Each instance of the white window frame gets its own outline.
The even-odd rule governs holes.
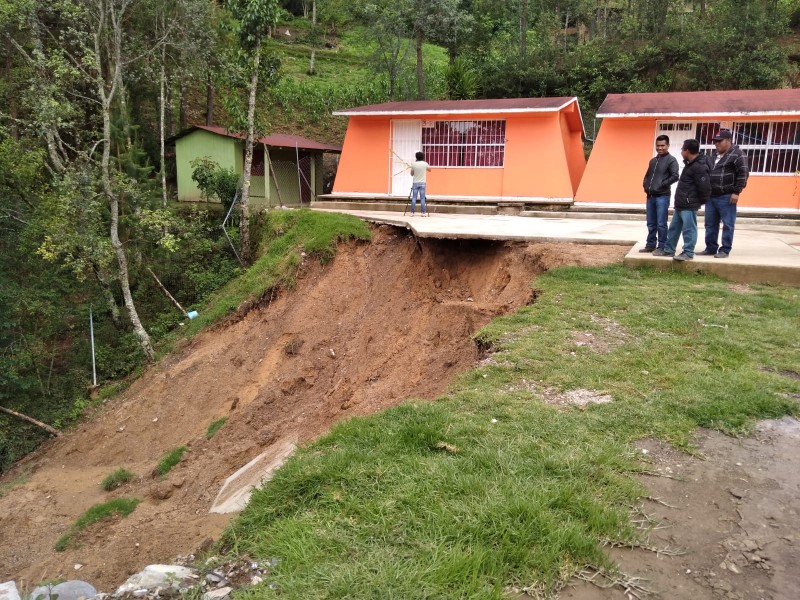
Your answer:
[[[505,164],[506,140],[506,119],[475,119],[471,120],[438,120],[422,121],[422,148],[428,162],[434,167],[441,168],[495,169],[503,169]],[[467,130],[470,125],[489,124],[497,130],[496,137],[489,142],[470,142],[463,138],[458,142],[443,141],[425,142],[425,131],[436,127],[440,123],[452,124],[453,129],[462,130],[460,135],[465,136]],[[459,155],[463,156],[465,150],[473,148],[476,163],[481,150],[492,148],[499,149],[501,153],[501,160],[499,165],[460,164],[438,164],[430,159],[436,155],[431,149],[438,149],[443,152],[448,162],[455,148],[458,148]]]
[[[787,124],[797,123],[796,127],[800,128],[800,121],[782,120],[780,121],[737,121],[732,123],[733,140],[748,157],[751,175],[785,177],[797,176],[800,169],[800,143],[773,143],[777,132]],[[701,133],[716,132],[721,125],[718,121],[695,123],[695,132],[701,143],[700,148],[703,153],[710,155],[715,148],[708,134],[704,137]],[[794,166],[794,169],[776,172],[766,170],[766,160],[770,153],[777,150],[791,153],[789,164]],[[765,142],[752,144],[752,140],[741,140],[743,126],[753,124],[759,127],[766,126]],[[703,136],[707,141],[703,140]]]

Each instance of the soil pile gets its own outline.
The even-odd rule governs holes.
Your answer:
[[[417,241],[403,230],[379,227],[372,243],[343,245],[330,265],[307,259],[296,288],[194,339],[186,348],[150,369],[121,396],[110,401],[98,417],[43,447],[5,476],[6,482],[28,470],[31,478],[0,499],[0,580],[14,579],[24,593],[43,580],[80,578],[107,592],[146,565],[166,562],[209,546],[227,523],[231,515],[208,514],[209,508],[226,478],[273,444],[291,440],[301,444],[326,432],[337,420],[369,414],[411,398],[432,398],[444,391],[455,374],[469,369],[479,357],[471,335],[494,317],[532,301],[531,281],[550,267],[572,264],[595,265],[620,262],[628,247],[504,243],[484,241]],[[80,538],[81,547],[56,554],[54,544],[90,506],[124,495],[144,499],[128,518],[90,526]],[[136,480],[111,493],[100,490],[99,481],[122,466],[138,475]],[[163,481],[151,475],[163,455],[182,445],[189,449]],[[206,439],[208,424],[225,416],[229,420],[211,440]]]

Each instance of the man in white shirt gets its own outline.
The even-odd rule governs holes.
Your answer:
[[[410,210],[411,216],[414,216],[417,196],[420,198],[421,213],[424,217],[427,213],[426,204],[426,173],[431,170],[430,166],[424,159],[424,153],[420,151],[415,154],[416,160],[411,166],[411,174],[413,178],[410,206]]]

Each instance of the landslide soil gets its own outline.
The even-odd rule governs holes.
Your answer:
[[[620,262],[628,247],[457,241],[417,240],[404,231],[386,226],[377,228],[371,244],[342,244],[333,261],[323,267],[314,259],[306,259],[296,286],[194,338],[187,346],[153,366],[129,388],[68,434],[49,442],[5,475],[6,483],[27,472],[30,478],[0,498],[0,581],[15,580],[24,593],[43,580],[80,578],[107,593],[148,564],[169,562],[207,546],[218,537],[231,516],[208,512],[225,479],[273,444],[289,440],[302,444],[327,432],[336,421],[390,407],[410,398],[434,398],[445,390],[456,374],[470,369],[479,357],[471,335],[491,319],[532,301],[531,282],[546,269],[564,265],[597,265]],[[80,537],[80,548],[57,553],[54,544],[89,507],[119,496],[136,496],[143,501],[128,518],[93,525]],[[122,466],[137,475],[136,480],[111,493],[100,490],[100,480]],[[181,445],[189,449],[164,480],[151,476],[163,454]],[[225,426],[210,440],[205,438],[209,423],[227,416]]]

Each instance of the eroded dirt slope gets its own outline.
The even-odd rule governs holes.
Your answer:
[[[401,230],[382,226],[371,244],[343,245],[332,262],[324,267],[309,259],[295,291],[281,295],[236,322],[198,336],[185,349],[150,369],[120,397],[110,401],[100,415],[62,438],[50,442],[5,476],[8,481],[24,470],[32,471],[30,479],[0,499],[0,580],[15,579],[24,592],[43,580],[79,577],[108,592],[147,564],[173,561],[176,556],[191,553],[220,534],[230,517],[207,512],[226,477],[278,440],[295,439],[301,443],[325,433],[335,422],[356,415],[368,414],[410,398],[432,398],[444,391],[455,374],[471,368],[478,355],[470,335],[495,316],[515,309],[531,300],[531,283],[540,272],[557,265],[620,263],[627,247],[417,240]],[[144,500],[129,518],[89,528],[79,549],[56,553],[53,544],[91,506],[117,496],[137,496]],[[150,475],[163,454],[183,444],[190,449],[163,482]],[[137,480],[110,494],[100,490],[99,481],[121,466],[137,474]],[[224,416],[228,422],[212,440],[204,438],[209,423]]]

